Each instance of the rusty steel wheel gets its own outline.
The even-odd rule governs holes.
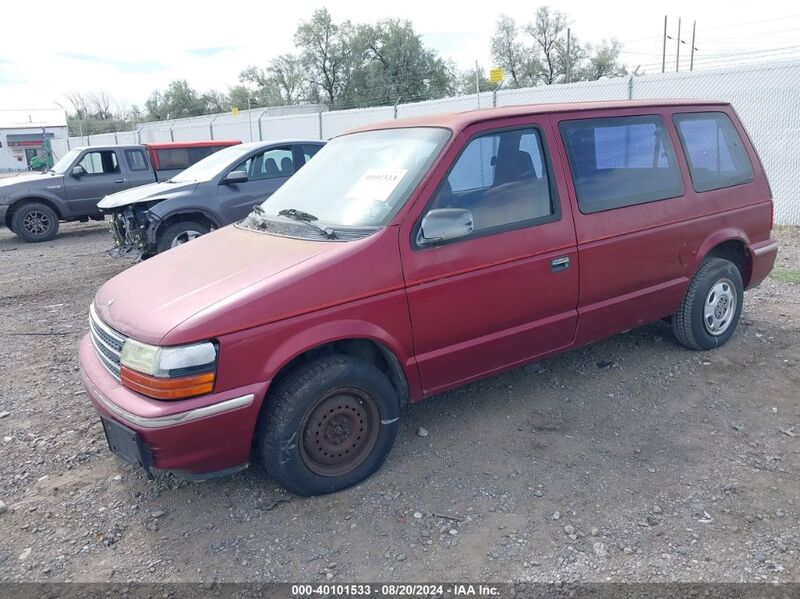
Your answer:
[[[264,402],[256,428],[256,447],[265,470],[273,479],[295,493],[308,496],[334,492],[358,484],[380,468],[390,451],[397,432],[400,415],[400,403],[396,390],[386,375],[374,364],[354,356],[331,353],[297,366],[280,378]]]
[[[301,455],[307,467],[315,473],[322,476],[336,476],[348,473],[360,465],[375,447],[380,427],[380,417],[377,403],[370,395],[361,390],[351,388],[335,390],[321,399],[306,413],[301,428],[302,434]]]

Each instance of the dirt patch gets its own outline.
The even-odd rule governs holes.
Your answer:
[[[29,245],[0,228],[0,413],[10,413],[0,420],[0,499],[8,508],[0,517],[0,580],[147,581],[438,581],[443,580],[800,581],[800,308],[797,299],[800,287],[787,277],[773,277],[746,295],[743,323],[727,347],[699,354],[677,346],[666,324],[658,323],[448,393],[406,410],[394,450],[381,472],[355,488],[326,497],[301,499],[282,491],[257,466],[229,478],[197,484],[160,474],[153,482],[109,454],[96,416],[82,391],[77,370],[77,343],[85,331],[88,307],[98,286],[129,265],[104,254],[111,241],[104,224],[68,224],[52,243]],[[794,272],[800,267],[800,230],[781,229],[779,268]]]

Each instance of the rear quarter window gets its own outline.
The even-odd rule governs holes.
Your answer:
[[[747,183],[753,181],[753,169],[742,140],[727,114],[720,112],[677,113],[673,117],[686,157],[694,189],[699,192],[708,191]]]
[[[675,159],[675,152],[660,116],[630,116],[562,121],[559,126],[572,175],[580,211],[590,213],[677,197],[683,194],[682,178]]]

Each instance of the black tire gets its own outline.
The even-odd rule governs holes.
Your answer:
[[[672,327],[674,335],[681,344],[688,348],[696,350],[709,350],[724,345],[734,333],[739,321],[744,297],[744,291],[741,273],[735,264],[722,258],[710,257],[705,259],[691,281],[682,305],[672,318]],[[735,299],[735,306],[730,306]]]
[[[182,236],[191,237],[195,234],[203,235],[208,234],[210,230],[208,226],[199,222],[188,220],[183,220],[168,226],[160,233],[157,242],[156,253],[161,253],[175,246],[172,244],[180,245],[190,240],[179,242],[176,241]]]
[[[357,484],[378,470],[391,450],[398,429],[399,407],[397,393],[386,376],[375,366],[361,359],[339,354],[332,354],[301,366],[287,375],[267,397],[256,431],[256,446],[267,473],[276,481],[296,494],[305,496],[331,493]]]
[[[59,218],[55,211],[48,205],[38,202],[26,202],[14,210],[11,221],[11,230],[26,242],[35,243],[49,241],[57,235],[59,228]]]

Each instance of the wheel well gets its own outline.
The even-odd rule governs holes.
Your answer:
[[[282,368],[274,378],[271,385],[272,388],[284,377],[299,366],[323,356],[335,353],[357,357],[374,365],[386,375],[397,393],[401,409],[408,404],[409,398],[408,384],[404,373],[399,361],[393,352],[383,345],[368,339],[357,338],[335,341],[309,350],[297,356]]]
[[[10,207],[5,216],[5,226],[10,229],[13,215],[16,210],[17,210],[26,203],[32,203],[32,202],[44,204],[51,208],[56,214],[59,219],[63,219],[63,215],[57,205],[50,200],[38,197],[25,197],[27,198],[22,198],[14,202]]]
[[[748,286],[752,270],[752,259],[748,250],[743,242],[738,240],[729,240],[714,247],[707,255],[725,259],[735,264],[740,272],[744,287]]]
[[[160,223],[157,232],[158,235],[169,226],[178,222],[189,221],[197,222],[206,226],[211,230],[215,229],[218,227],[217,223],[202,212],[187,212],[170,215]]]

